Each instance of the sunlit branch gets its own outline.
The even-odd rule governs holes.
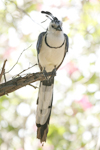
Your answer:
[[[5,65],[7,60],[7,58],[4,62],[0,76],[0,83],[1,81],[1,80],[3,73],[5,78]]]
[[[37,88],[33,86],[30,84],[37,81],[41,81],[45,80],[45,77],[43,73],[42,72],[38,72],[36,73],[32,73],[25,75],[27,76],[21,77],[22,76],[13,79],[9,81],[8,81],[5,83],[0,84],[0,96],[2,96],[9,93],[16,91],[16,90],[21,88],[27,85],[31,85],[32,87]],[[50,72],[49,71],[48,76],[51,76],[52,74],[52,72]]]
[[[19,76],[24,72],[28,70],[37,65],[39,65],[37,63],[31,66],[26,69],[25,69],[13,77],[11,78],[15,78]]]

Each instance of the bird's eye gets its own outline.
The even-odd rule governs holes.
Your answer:
[[[53,28],[54,28],[53,24],[52,27]]]

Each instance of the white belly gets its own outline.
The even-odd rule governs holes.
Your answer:
[[[59,66],[59,65],[62,61],[64,56],[65,48],[65,44],[60,48],[54,49],[56,48],[49,48],[45,43],[44,38],[43,41],[41,49],[39,55],[39,61],[43,69],[45,68],[47,72],[49,72],[53,70],[55,66],[56,67]],[[60,43],[62,42],[63,44],[63,39]],[[58,42],[59,44],[59,41]]]

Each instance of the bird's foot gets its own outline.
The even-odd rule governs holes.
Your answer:
[[[51,79],[55,78],[53,77],[56,76],[56,67],[52,70],[51,74],[52,73],[50,78],[49,74],[45,69],[44,67],[43,73],[46,79],[46,80]]]
[[[43,73],[46,79],[48,79],[48,74],[46,70],[45,69],[44,67]]]
[[[56,77],[56,67],[52,70],[52,74],[50,78],[52,79],[55,75]]]

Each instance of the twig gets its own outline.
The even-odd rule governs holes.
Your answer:
[[[33,22],[40,26],[41,27],[46,30],[42,25],[33,20],[29,14],[25,11],[17,6],[17,4],[13,1],[9,1],[14,4],[18,10],[22,12],[29,17],[32,21]]]
[[[28,84],[31,86],[36,89],[37,88],[39,88],[31,84]]]
[[[9,71],[5,72],[5,74],[8,73],[15,67],[19,60],[24,51],[31,47],[33,45],[31,44],[28,48],[24,49],[18,58],[17,61],[14,65]]]
[[[33,65],[32,66],[27,68],[28,69],[25,69],[13,77],[11,78],[15,78],[19,76],[24,72],[37,65],[39,65],[37,63]]]
[[[2,75],[3,75],[5,71],[4,72],[5,68],[5,65],[7,60],[7,58],[4,62],[2,69],[0,76],[0,83],[1,81]]]
[[[5,68],[3,73],[5,82],[6,84],[6,79],[5,72]]]

